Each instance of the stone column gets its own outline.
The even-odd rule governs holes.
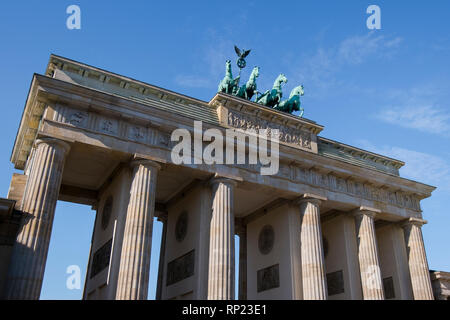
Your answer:
[[[116,295],[116,300],[147,300],[150,265],[152,234],[153,219],[155,206],[155,201],[157,174],[160,167],[157,163],[149,160],[142,160],[138,159],[133,161],[131,164],[133,168],[133,176],[124,232],[120,261],[120,265]]]
[[[235,275],[234,238],[234,188],[237,183],[233,180],[222,178],[214,178],[212,181],[212,200],[213,198],[210,232],[209,265],[208,288],[208,300],[234,300],[234,294]]]
[[[301,241],[301,256],[302,274],[303,296],[303,300],[326,300],[328,296],[327,291],[322,238],[320,215],[320,204],[322,200],[326,200],[326,198],[314,195],[306,194],[299,200],[300,209],[301,229],[300,233]]]
[[[55,209],[59,193],[64,167],[65,158],[70,148],[68,144],[60,140],[48,138],[36,140],[36,148],[32,165],[23,199],[22,209],[23,215],[13,252],[7,282],[6,299],[39,299],[43,280]]]
[[[362,207],[354,212],[356,230],[358,254],[359,266],[360,270],[362,291],[364,300],[384,300],[384,293],[381,275],[374,223],[374,218],[375,214],[380,212],[380,210]]]
[[[156,294],[155,300],[161,300],[162,296],[163,279],[164,273],[164,265],[166,246],[167,223],[167,221],[168,216],[167,212],[163,212],[165,213],[161,213],[157,220],[161,221],[163,223],[162,234],[160,252],[160,254],[158,272],[158,276]]]
[[[409,268],[412,286],[413,294],[415,300],[433,300],[434,298],[426,255],[421,228],[423,224],[428,223],[424,220],[415,218],[409,218],[402,226],[404,230],[408,259]]]
[[[241,220],[239,224],[236,228],[236,232],[239,237],[239,286],[238,290],[239,294],[239,300],[247,300],[247,233],[246,226],[242,224]]]

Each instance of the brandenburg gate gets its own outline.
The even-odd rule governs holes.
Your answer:
[[[0,290],[3,299],[39,299],[44,275],[56,204],[60,200],[93,206],[96,216],[84,289],[83,299],[147,299],[149,280],[153,220],[156,216],[163,224],[156,299],[296,299],[300,300],[347,299],[434,299],[421,229],[425,223],[419,201],[430,196],[435,187],[403,178],[398,174],[403,162],[341,143],[319,135],[324,127],[313,121],[225,92],[218,92],[209,103],[52,54],[45,74],[34,74],[11,156],[14,167],[23,173],[13,173],[7,198],[0,200],[1,263],[0,274]],[[178,128],[194,134],[194,121],[201,121],[204,130],[214,129],[218,132],[271,128],[279,131],[279,170],[273,175],[260,175],[261,164],[210,164],[201,162],[174,164],[170,153],[176,143],[170,136]],[[234,236],[239,235],[239,257],[235,257]],[[239,279],[238,297],[235,297],[235,276]],[[204,141],[195,141],[202,149],[208,144]],[[252,145],[248,142],[245,151],[250,152]],[[239,268],[235,271],[235,259],[239,260]]]

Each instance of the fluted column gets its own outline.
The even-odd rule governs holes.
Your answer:
[[[150,265],[152,234],[153,218],[154,214],[157,174],[160,167],[157,163],[149,160],[134,160],[131,164],[133,168],[133,175],[129,202],[128,206],[121,253],[116,299],[121,300],[147,300]]]
[[[379,262],[377,244],[374,223],[374,215],[380,211],[376,209],[362,207],[354,212],[357,240],[358,256],[360,271],[363,296],[363,300],[384,300],[384,293]]]
[[[208,287],[208,300],[230,300],[234,299],[235,270],[234,225],[234,189],[236,182],[232,180],[223,178],[214,178],[212,181],[212,195],[213,199],[210,232],[209,266]]]
[[[51,233],[55,210],[61,183],[65,159],[70,147],[67,143],[56,139],[45,138],[37,140],[31,169],[24,194],[22,207],[23,215],[18,235],[13,250],[7,282],[6,299],[39,299],[43,280]]]
[[[304,300],[327,300],[327,290],[325,270],[320,215],[320,208],[321,200],[326,200],[326,198],[307,194],[299,201],[300,209],[301,229],[300,233],[301,239],[301,257],[302,273],[303,295]]]
[[[415,300],[433,300],[434,298],[426,255],[421,228],[422,225],[427,222],[424,220],[413,218],[409,218],[403,225],[407,250],[409,268],[412,286],[413,294]]]
[[[167,224],[167,220],[168,216],[167,212],[163,212],[165,213],[161,213],[157,220],[161,221],[163,223],[162,232],[159,263],[158,272],[157,286],[155,298],[157,300],[161,300],[162,296],[163,279],[164,273],[164,266],[166,247]]]
[[[243,225],[241,220],[239,224],[236,228],[236,232],[239,237],[239,287],[238,293],[239,295],[238,300],[247,300],[247,232],[246,225]]]

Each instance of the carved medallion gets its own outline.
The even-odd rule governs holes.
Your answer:
[[[102,213],[101,222],[102,229],[104,230],[108,227],[112,211],[113,201],[113,200],[112,196],[109,196],[105,202]]]
[[[265,225],[262,229],[259,235],[258,242],[259,252],[260,250],[261,254],[266,255],[271,252],[272,249],[274,244],[274,238],[275,236],[273,227],[270,225]]]
[[[176,239],[178,242],[182,242],[184,239],[187,233],[188,223],[188,215],[186,211],[183,211],[179,216],[176,222],[175,229],[175,235]]]

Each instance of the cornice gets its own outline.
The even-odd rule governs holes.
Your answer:
[[[161,98],[169,97],[180,102],[200,104],[207,106],[208,102],[185,95],[163,88],[121,75],[99,68],[82,63],[63,57],[51,53],[49,62],[47,66],[45,74],[49,77],[54,77],[54,73],[56,69],[67,71],[77,74],[83,77],[88,78],[104,83],[111,83],[116,85],[121,88],[128,89],[132,92],[133,90],[138,93]]]

